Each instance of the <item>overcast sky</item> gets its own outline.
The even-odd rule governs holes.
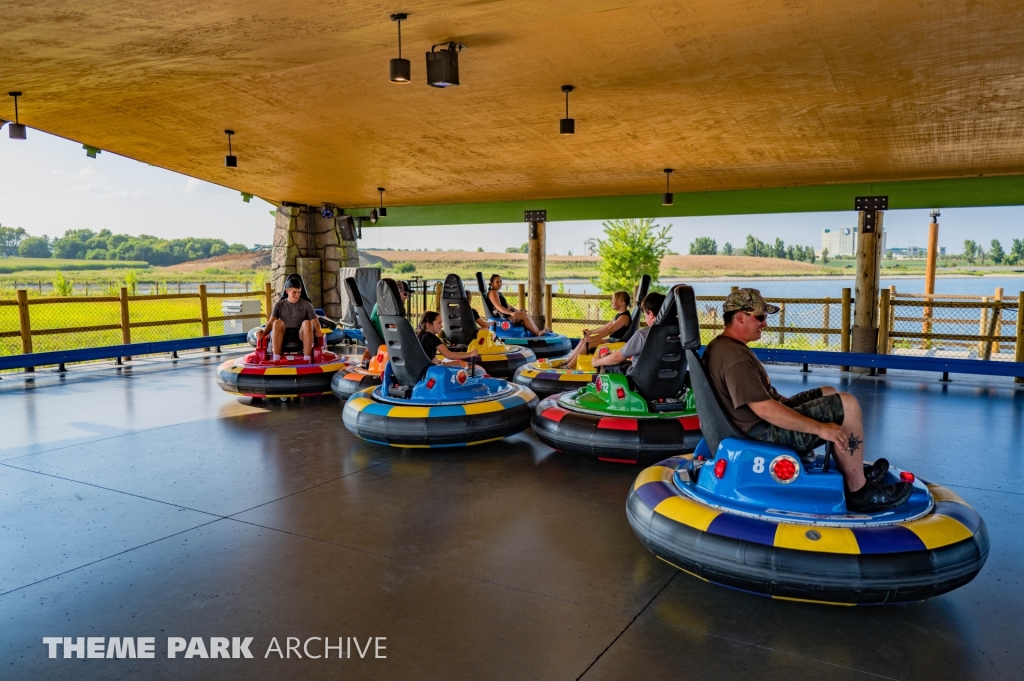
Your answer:
[[[272,206],[256,198],[246,205],[238,192],[104,152],[95,159],[86,158],[82,145],[29,129],[27,141],[9,140],[6,129],[0,131],[0,225],[24,227],[30,234],[56,236],[71,228],[110,229],[116,233],[149,234],[165,238],[196,236],[220,238],[249,245],[271,243],[273,227]],[[713,236],[721,246],[726,240],[741,246],[749,233],[769,242],[780,236],[785,242],[820,247],[821,229],[855,225],[856,214],[852,212],[810,213],[662,219],[660,224],[672,224],[673,249],[684,254],[695,236]],[[526,241],[526,227],[523,223],[413,228],[364,228],[363,248],[460,248],[499,251]],[[991,239],[1000,239],[1006,251],[1012,238],[1024,238],[1024,207],[944,210],[940,219],[940,243],[951,252],[959,252],[965,239],[975,239],[987,249]],[[889,247],[927,244],[928,210],[889,211],[885,217]],[[548,253],[583,253],[585,239],[602,235],[599,221],[579,221],[548,224]]]

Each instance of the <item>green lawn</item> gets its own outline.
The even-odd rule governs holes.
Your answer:
[[[149,269],[149,264],[143,261],[92,260],[76,259],[37,258],[8,257],[0,259],[0,274],[9,274],[21,272],[36,272],[61,270],[65,272],[93,270],[134,269]]]

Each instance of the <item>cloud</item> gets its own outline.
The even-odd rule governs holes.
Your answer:
[[[200,186],[200,182],[198,179],[189,177],[186,182],[182,189],[186,193],[193,193]]]
[[[78,179],[85,179],[95,177],[99,174],[97,170],[90,164],[90,165],[80,170],[75,177]]]

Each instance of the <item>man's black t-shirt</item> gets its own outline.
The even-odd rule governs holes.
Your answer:
[[[432,333],[424,331],[419,334],[418,338],[424,350],[429,358],[433,360],[437,354],[437,348],[443,344],[442,340],[436,335]]]

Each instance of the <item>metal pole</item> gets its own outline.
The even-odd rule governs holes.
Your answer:
[[[1024,362],[1024,291],[1019,293],[1017,306],[1016,319],[1015,362]],[[1015,382],[1019,384],[1024,384],[1024,376],[1015,377]]]

